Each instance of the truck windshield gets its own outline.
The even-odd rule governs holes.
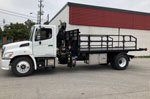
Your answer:
[[[34,29],[35,27],[33,26],[30,31],[29,41],[33,41],[32,40]]]

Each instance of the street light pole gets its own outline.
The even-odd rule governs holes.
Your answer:
[[[39,22],[39,18],[38,20],[39,16],[38,18],[38,12],[37,14],[32,12],[29,13],[37,17],[37,21],[36,24],[40,23]]]

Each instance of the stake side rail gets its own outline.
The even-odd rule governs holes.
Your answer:
[[[97,52],[97,53],[104,52],[111,52],[115,51],[113,52],[120,51],[139,51],[139,49],[137,49],[137,38],[131,35],[119,35],[119,38],[118,35],[94,35],[84,34],[80,34],[79,36],[80,40],[79,38],[80,42],[79,40],[80,44],[80,48],[77,49],[81,52],[86,52],[90,53]]]
[[[137,38],[131,35],[101,35],[85,34],[80,34],[79,29],[75,29],[77,30],[66,31],[65,34],[65,36],[63,36],[65,41],[65,49],[69,51],[74,55],[72,56],[77,56],[81,54],[79,53],[86,53],[90,54],[95,53],[103,53],[116,52],[120,52],[137,51],[143,51],[147,49],[143,48],[137,48]]]

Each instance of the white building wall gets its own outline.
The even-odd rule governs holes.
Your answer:
[[[58,15],[57,16],[54,20],[52,20],[50,24],[55,25],[56,25],[57,29],[57,33],[58,31],[58,25],[60,24],[59,20],[63,21],[61,22],[66,22],[67,24],[67,29],[65,30],[79,29],[82,35],[83,34],[94,34],[109,35],[118,35],[118,33],[119,29],[117,28],[102,27],[90,26],[73,25],[70,25],[69,22],[69,6],[66,6],[64,10]],[[138,48],[148,48],[148,51],[138,52],[131,52],[129,53],[137,56],[150,56],[150,30],[144,30],[128,29],[120,29],[120,34],[123,35],[132,35],[136,37],[137,37],[138,42],[137,45],[138,43]]]
[[[79,29],[82,34],[99,34],[104,35],[102,34],[107,35],[112,34],[117,35],[118,33],[118,29],[116,28],[112,28],[102,27],[88,26],[74,25],[68,25],[68,27],[70,30],[73,29]]]
[[[121,34],[124,35],[132,35],[136,37],[137,39],[137,44],[138,48],[148,48],[148,51],[146,51],[140,52],[142,51],[136,52],[132,52],[131,54],[138,56],[150,56],[150,30],[143,30],[129,29],[121,29]]]
[[[69,22],[69,6],[67,6],[60,12],[62,13],[58,13],[60,14],[56,16],[55,19],[53,19],[50,23],[50,25],[56,25],[56,31],[58,34],[58,26],[60,25],[60,21],[59,20],[63,21],[61,22],[66,22],[68,26]]]

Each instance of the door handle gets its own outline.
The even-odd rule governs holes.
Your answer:
[[[41,41],[39,41],[39,45],[41,45]]]
[[[52,45],[47,45],[50,46],[54,46]]]

